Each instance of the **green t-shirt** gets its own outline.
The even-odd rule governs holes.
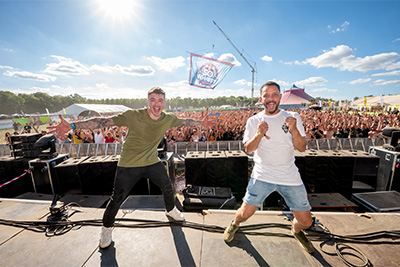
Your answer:
[[[129,110],[113,117],[114,122],[118,126],[127,126],[129,129],[122,147],[122,151],[119,159],[118,166],[123,167],[141,167],[151,165],[159,162],[157,148],[166,131],[172,127],[177,127],[184,121],[172,114],[165,113],[163,112],[158,120],[152,120],[146,109],[136,109],[134,110]]]

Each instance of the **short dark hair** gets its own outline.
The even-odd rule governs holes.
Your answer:
[[[155,87],[151,88],[148,92],[148,98],[151,94],[155,93],[156,94],[160,94],[164,96],[164,100],[165,98],[165,91],[163,90],[159,87]]]
[[[280,88],[279,84],[276,84],[278,83],[272,81],[268,81],[268,82],[262,85],[260,89],[260,94],[262,93],[262,89],[266,86],[276,86],[279,92],[280,92]]]

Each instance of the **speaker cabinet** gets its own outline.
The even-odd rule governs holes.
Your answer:
[[[227,178],[226,159],[227,159],[225,151],[206,151],[206,172],[207,178],[206,183],[207,186],[216,187],[227,187]]]
[[[82,188],[80,174],[79,169],[79,165],[90,157],[83,157],[81,158],[71,158],[57,165],[55,168],[56,175],[58,183],[60,186],[60,190],[62,194],[71,190],[75,190],[75,193],[82,193]]]
[[[29,159],[21,158],[16,159],[12,156],[4,156],[0,158],[0,184],[5,183],[19,176],[24,173],[24,170],[26,170],[30,167],[28,163]],[[30,174],[27,173],[22,177],[0,188],[0,197],[7,198],[12,198],[27,192],[33,192],[34,190]]]
[[[103,161],[111,156],[92,156],[82,162],[78,165],[80,181],[81,181],[82,191],[83,194],[106,195],[111,195],[113,187],[113,183],[115,174],[107,171],[103,172]],[[115,161],[115,166],[117,163]]]
[[[326,193],[330,192],[329,183],[328,185],[329,175],[329,160],[326,154],[317,150],[305,150],[304,169],[304,175],[302,178],[304,184],[306,188],[308,193]]]
[[[227,160],[226,163],[226,168],[227,172],[226,176],[227,182],[227,187],[230,187],[234,196],[238,202],[243,198],[245,194],[248,181],[248,156],[242,151],[226,151]]]
[[[376,191],[377,183],[377,178],[380,159],[378,156],[370,154],[370,153],[359,150],[350,150],[346,152],[355,157],[355,161],[353,181],[364,185],[363,188],[358,188],[353,186],[353,194],[355,191],[360,192]]]
[[[207,185],[206,159],[206,152],[204,151],[191,151],[189,152],[188,152],[185,158],[185,174],[186,184],[205,185],[203,186]]]
[[[329,157],[329,178],[328,182],[330,189],[329,193],[339,193],[345,197],[350,199],[352,195],[353,181],[353,174],[355,163],[356,158],[352,155],[343,151],[328,151]]]
[[[390,151],[382,147],[370,147],[369,152],[370,154],[378,156],[380,160],[377,177],[377,186],[376,190],[378,191],[395,190],[400,192],[400,170],[399,166],[400,162],[400,152]]]
[[[46,160],[36,159],[29,161],[29,167],[33,168],[31,175],[34,189],[36,193],[53,194],[61,194],[62,192],[60,185],[56,177],[55,169],[56,165],[57,165],[69,158],[69,154],[61,154],[54,158]]]

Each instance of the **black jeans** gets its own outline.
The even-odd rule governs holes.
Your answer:
[[[166,210],[169,211],[173,209],[175,205],[174,202],[174,193],[171,182],[168,176],[165,168],[162,162],[151,165],[142,167],[132,167],[128,168],[122,167],[117,167],[114,184],[114,189],[103,216],[103,226],[108,227],[113,227],[116,215],[120,207],[129,194],[134,185],[142,178],[147,178],[159,187],[162,191],[164,199]]]

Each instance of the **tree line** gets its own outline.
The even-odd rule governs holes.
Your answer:
[[[15,94],[9,91],[0,91],[0,114],[5,114],[9,115],[26,113],[27,114],[43,114],[47,113],[47,109],[51,113],[57,112],[75,103],[80,104],[114,104],[123,105],[132,108],[142,108],[147,105],[147,98],[139,99],[109,99],[109,98],[97,100],[93,99],[88,99],[77,94],[66,96],[61,96],[59,95],[53,96],[40,92],[29,94]],[[251,103],[251,98],[241,96],[237,97],[233,96],[228,97],[209,98],[204,99],[194,98],[184,98],[178,97],[170,99],[167,99],[165,107],[167,109],[181,109],[209,107],[225,105],[240,106],[240,107],[247,106]],[[258,102],[258,98],[254,98],[254,103]]]

